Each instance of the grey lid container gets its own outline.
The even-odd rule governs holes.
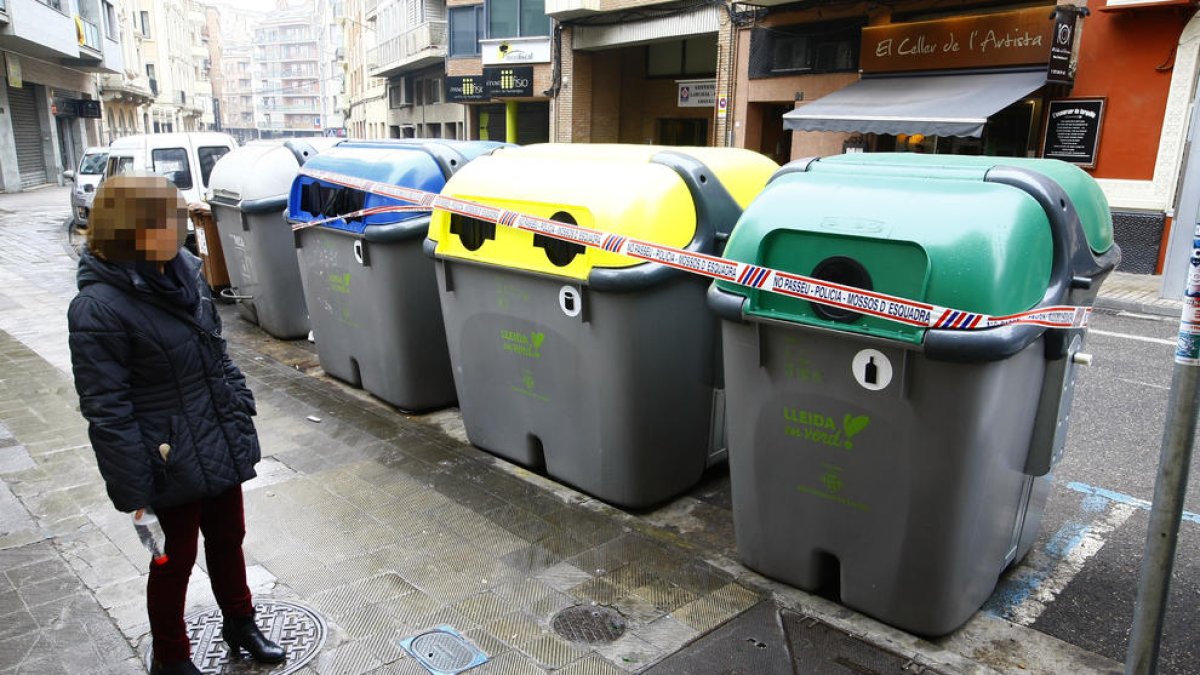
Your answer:
[[[284,218],[290,187],[299,167],[310,157],[339,143],[340,139],[314,137],[281,141],[254,141],[229,153],[215,166],[209,182],[211,192],[209,200],[220,236],[231,286],[223,295],[238,299],[240,316],[277,338],[290,339],[305,337],[309,331],[308,313],[304,301],[291,230]]]

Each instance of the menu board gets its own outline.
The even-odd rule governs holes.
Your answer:
[[[1105,97],[1095,98],[1076,98],[1051,100],[1048,105],[1046,132],[1044,136],[1042,156],[1073,163],[1085,168],[1095,167],[1105,102]]]

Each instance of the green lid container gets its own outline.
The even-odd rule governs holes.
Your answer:
[[[985,180],[988,169],[999,162],[906,163],[906,159],[891,155],[861,155],[814,162],[806,170],[782,170],[742,215],[724,252],[729,258],[941,306],[993,315],[1004,315],[1029,310],[1041,302],[1050,282],[1054,252],[1050,223],[1043,207],[1028,193],[1014,186]],[[717,289],[746,298],[743,314],[914,343],[923,341],[926,329],[843,310],[831,309],[802,300],[719,280]],[[1103,228],[1097,228],[1097,241],[1103,241]]]
[[[924,171],[935,167],[946,171],[985,172],[995,167],[1006,166],[1035,171],[1053,180],[1066,192],[1077,213],[1091,252],[1100,255],[1106,253],[1112,248],[1114,240],[1111,213],[1107,199],[1097,182],[1088,174],[1073,164],[1051,159],[953,155],[925,155],[913,153],[855,153],[828,157],[812,165],[811,170],[818,172],[841,169],[850,166],[874,170],[889,166],[899,167],[903,170],[915,168]]]

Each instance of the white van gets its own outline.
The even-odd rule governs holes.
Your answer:
[[[165,176],[174,183],[189,204],[200,201],[207,192],[209,178],[216,161],[237,146],[235,139],[227,134],[215,132],[184,132],[134,135],[117,139],[111,143],[105,177],[131,173],[150,173]]]

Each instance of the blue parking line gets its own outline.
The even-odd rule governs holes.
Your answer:
[[[1085,494],[1103,498],[1110,501],[1124,504],[1144,510],[1150,510],[1151,505],[1149,501],[1107,489],[1092,486],[1079,482],[1071,482],[1064,485],[1069,489]],[[1200,524],[1200,514],[1184,511],[1181,520]]]

